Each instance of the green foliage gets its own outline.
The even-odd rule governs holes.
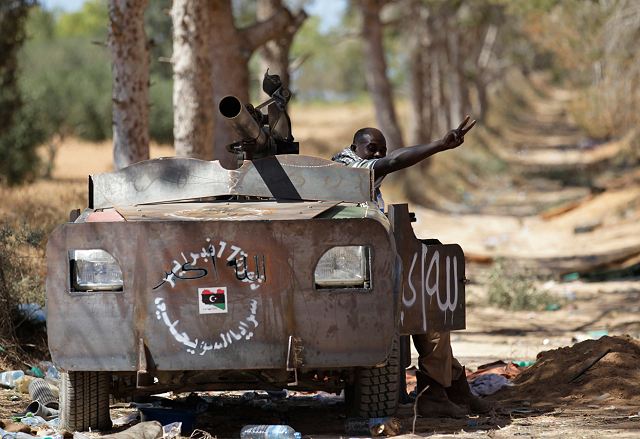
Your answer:
[[[332,31],[325,34],[319,31],[320,19],[316,17],[310,17],[305,22],[295,37],[291,52],[291,58],[295,60],[305,60],[297,71],[292,74],[295,92],[300,100],[351,99],[367,91],[364,77],[362,52],[360,40],[354,37],[343,37]]]
[[[170,58],[173,50],[172,31],[172,25],[169,13],[171,6],[171,0],[154,0],[148,4],[144,17],[146,35],[149,42],[151,76],[160,76],[165,79],[171,79],[173,74],[171,64],[165,61]],[[156,101],[153,105],[157,105]]]
[[[106,42],[108,30],[108,13],[107,2],[103,0],[86,0],[80,11],[61,14],[56,24],[56,35],[61,38],[70,37],[91,37]]]
[[[497,260],[489,275],[488,290],[488,299],[490,304],[504,309],[517,310],[544,310],[548,305],[558,304],[558,299],[547,292],[538,290],[533,273],[524,269],[517,267],[513,264],[505,260]]]
[[[26,0],[22,1],[11,1],[0,3],[0,73],[0,155],[2,159],[0,163],[0,181],[9,184],[16,184],[33,177],[38,160],[35,149],[43,137],[37,118],[30,109],[25,109],[23,99],[18,82],[19,67],[18,54],[25,37],[25,22],[29,9],[33,6],[33,1]]]
[[[150,110],[150,137],[156,141],[162,143],[173,143],[173,107],[172,103],[173,85],[173,81],[160,75],[153,75],[151,79],[150,96],[151,105]]]
[[[36,123],[36,129],[32,132],[26,131],[32,141],[42,142],[55,133],[62,135],[75,135],[94,142],[112,137],[111,58],[108,48],[101,42],[106,42],[108,15],[105,2],[98,0],[89,0],[79,12],[56,15],[35,7],[27,20],[27,34],[31,36],[20,56],[20,64],[24,67],[19,81],[21,90],[30,107],[26,111],[25,125]],[[171,52],[171,24],[166,9],[171,4],[165,0],[150,3],[145,19],[151,40],[150,134],[152,139],[161,142],[172,142],[172,97],[171,64],[157,61],[160,56],[169,57]]]
[[[40,113],[36,111],[34,106],[28,100],[27,103],[15,113],[14,121],[10,129],[4,135],[0,136],[0,173],[0,181],[9,185],[13,185],[28,181],[33,181],[38,175],[40,161],[35,148],[49,137],[50,133],[40,119]]]
[[[109,54],[106,48],[94,45],[82,38],[66,38],[52,41],[31,41],[26,45],[23,57],[23,64],[31,67],[25,70],[21,80],[23,91],[35,106],[34,110],[40,113],[39,118],[51,133],[74,134],[90,140],[102,140],[111,136],[111,79]]]

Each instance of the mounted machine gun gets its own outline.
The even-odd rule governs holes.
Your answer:
[[[239,165],[244,160],[251,160],[279,154],[299,154],[299,143],[295,142],[291,130],[291,122],[286,107],[291,97],[291,92],[282,82],[278,75],[270,75],[267,70],[264,77],[262,89],[270,98],[256,107],[249,104],[245,105],[236,97],[232,95],[224,97],[219,104],[219,110],[240,137],[241,139],[227,146],[227,150],[236,155]],[[267,114],[263,114],[261,109],[267,106]]]

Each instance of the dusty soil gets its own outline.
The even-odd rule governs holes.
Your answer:
[[[470,259],[467,269],[467,330],[452,335],[453,354],[472,370],[481,364],[499,360],[536,360],[536,364],[521,374],[514,386],[490,397],[496,408],[490,415],[457,420],[416,418],[414,432],[420,436],[441,437],[640,437],[640,398],[636,390],[640,374],[640,319],[640,279],[587,283],[582,275],[592,270],[632,267],[640,252],[640,179],[637,169],[612,171],[614,177],[602,171],[629,148],[628,138],[602,144],[589,144],[565,111],[573,93],[536,82],[524,84],[519,78],[516,87],[529,103],[529,108],[516,112],[507,100],[487,122],[491,130],[479,126],[460,149],[434,157],[428,174],[388,180],[384,186],[386,202],[406,202],[408,183],[422,192],[411,195],[427,202],[428,207],[410,206],[419,219],[415,226],[417,236],[460,243]],[[241,426],[253,423],[288,423],[307,437],[344,437],[344,402],[330,395],[294,394],[285,399],[269,398],[262,394],[202,393],[210,408],[197,419],[196,426],[218,437],[237,437]],[[27,221],[37,221],[42,212],[65,211],[83,205],[87,174],[110,170],[110,144],[97,145],[71,139],[59,148],[52,179],[19,189],[0,188],[5,202],[0,211],[6,217],[29,211]],[[372,111],[362,106],[337,109],[294,107],[292,116],[302,153],[327,157],[349,143],[356,127],[375,124]],[[487,305],[486,278],[492,262],[498,257],[533,267],[539,275],[538,285],[558,298],[559,309],[552,311],[505,311]],[[29,398],[10,390],[0,390],[0,420],[25,409]],[[398,410],[405,438],[413,431],[413,406],[407,403]],[[153,145],[152,157],[172,155],[171,147]],[[577,379],[571,380],[606,349],[612,349]],[[133,409],[113,407],[112,419],[131,413]],[[579,272],[579,281],[561,282],[562,274]],[[590,340],[605,333],[612,337]]]

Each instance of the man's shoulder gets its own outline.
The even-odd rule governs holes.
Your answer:
[[[352,150],[348,147],[333,156],[332,156],[331,160],[341,163],[348,166],[359,159]]]
[[[373,164],[379,159],[364,159],[358,156],[358,155],[348,147],[343,150],[332,157],[331,160],[338,162],[350,167],[365,168],[373,169]]]

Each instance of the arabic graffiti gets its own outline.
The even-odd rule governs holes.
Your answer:
[[[248,255],[240,246],[230,245],[225,241],[219,240],[217,246],[207,237],[207,247],[195,252],[189,252],[189,259],[183,251],[181,255],[183,262],[176,259],[172,261],[173,265],[172,270],[164,271],[161,281],[151,289],[155,290],[167,283],[174,289],[178,281],[199,279],[205,277],[209,274],[209,270],[203,265],[198,266],[198,261],[208,265],[216,281],[218,278],[218,260],[225,256],[226,265],[234,269],[236,278],[241,281],[250,283],[250,287],[253,291],[260,287],[262,283],[266,282],[266,267],[264,255],[253,257],[255,270],[251,272],[247,260]]]
[[[246,254],[243,254],[241,259],[232,260],[227,262],[227,265],[235,267],[235,275],[238,280],[252,282],[262,282],[266,280],[265,258],[263,254],[261,259],[262,273],[261,273],[258,255],[254,256],[255,271],[249,271]]]
[[[423,323],[423,330],[427,330],[427,295],[429,299],[428,303],[432,304],[434,295],[436,297],[438,308],[443,314],[446,323],[447,312],[451,312],[451,319],[453,323],[453,314],[457,308],[459,295],[458,262],[457,256],[448,256],[444,257],[445,272],[445,286],[441,289],[441,284],[440,267],[442,258],[438,250],[433,251],[427,267],[427,260],[429,251],[427,246],[423,244],[420,252],[416,252],[413,257],[408,274],[407,282],[409,287],[410,293],[407,297],[403,292],[402,301],[405,308],[412,308],[416,303],[419,294],[421,298]],[[416,264],[419,253],[421,253],[420,272],[420,280],[419,291],[416,290],[416,285],[414,285],[414,274],[416,270]],[[401,320],[405,315],[401,313]]]
[[[215,338],[210,341],[193,339],[185,332],[181,332],[177,329],[180,319],[172,321],[167,310],[167,305],[163,298],[157,297],[155,301],[157,319],[162,321],[169,329],[170,334],[174,337],[174,339],[186,347],[186,351],[193,355],[197,353],[202,356],[207,352],[225,349],[237,341],[250,340],[254,335],[253,330],[259,326],[256,316],[258,302],[254,299],[250,300],[249,311],[249,315],[244,319],[233,325],[233,329],[223,331]],[[222,341],[214,341],[219,338]]]
[[[178,282],[199,279],[212,275],[216,281],[219,277],[219,268],[225,266],[234,271],[236,280],[247,283],[252,291],[261,287],[266,281],[266,264],[264,255],[258,256],[253,256],[253,268],[251,265],[249,256],[241,247],[222,240],[216,241],[206,238],[207,244],[198,251],[180,254],[181,260],[173,259],[171,270],[164,271],[162,279],[152,290],[157,290],[165,284],[174,289]],[[259,325],[257,317],[258,301],[254,299],[249,300],[248,316],[243,319],[228,326],[211,339],[193,338],[186,332],[178,329],[180,320],[171,318],[167,303],[163,297],[156,297],[154,302],[156,318],[168,328],[170,333],[176,341],[186,347],[186,351],[191,354],[205,355],[206,352],[225,349],[235,343],[250,340],[254,335],[254,331]],[[220,287],[225,296],[225,315],[226,313],[226,287]],[[219,263],[220,259],[226,263]]]

